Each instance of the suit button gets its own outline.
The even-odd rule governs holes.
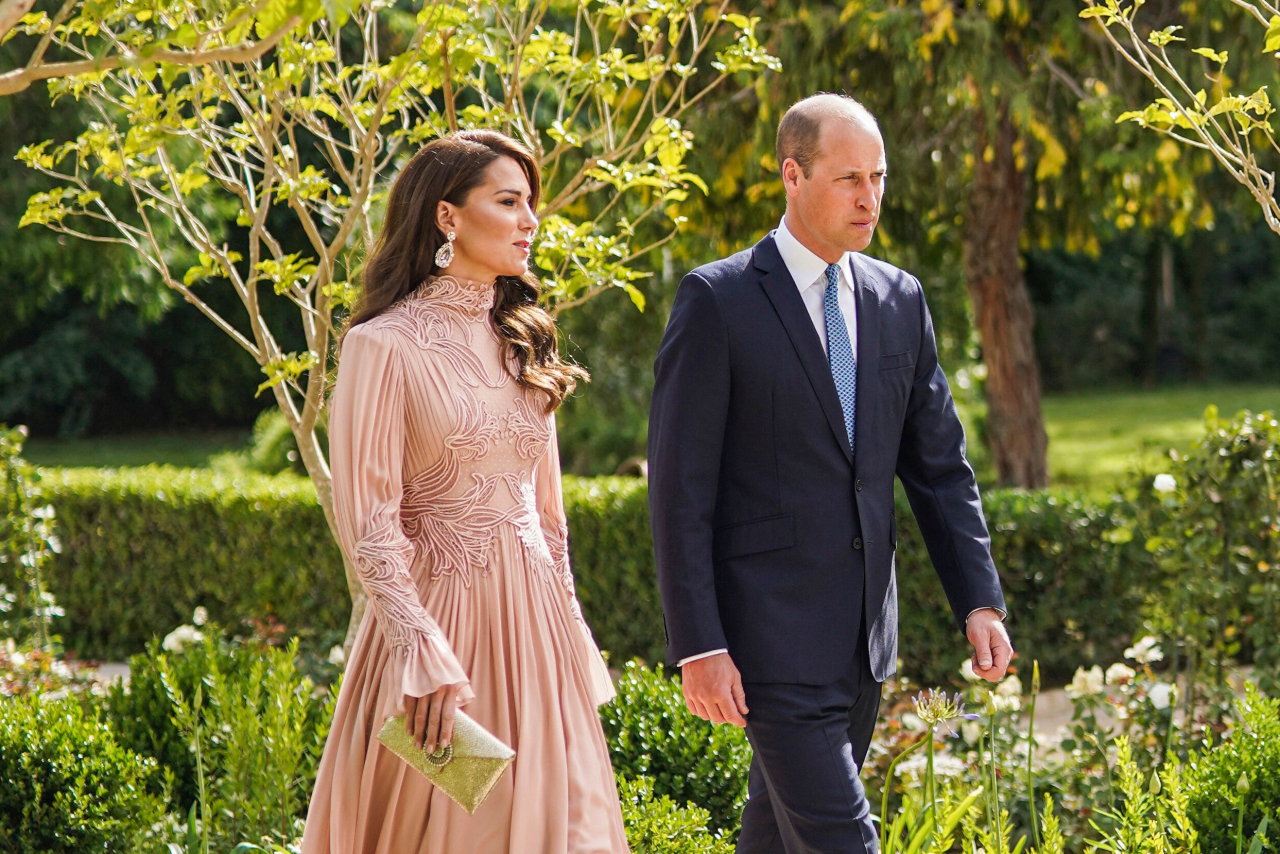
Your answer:
[[[859,492],[863,490],[863,483],[861,479],[857,479],[855,483],[855,490]]]
[[[862,539],[859,537],[854,539],[853,543],[853,547],[856,551],[862,549],[863,543]]]

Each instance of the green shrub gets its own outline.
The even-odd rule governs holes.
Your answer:
[[[1007,623],[1014,646],[1023,662],[1039,661],[1042,674],[1047,681],[1067,681],[1078,665],[1118,660],[1141,626],[1141,607],[1155,585],[1150,560],[1142,544],[1113,535],[1126,524],[1131,510],[1122,498],[1098,503],[1065,491],[992,490],[982,495],[996,564],[999,570],[1009,612]],[[905,674],[924,685],[944,685],[955,680],[958,667],[971,650],[958,630],[906,500],[899,495],[897,513],[899,535],[897,559],[900,625],[900,653]]]
[[[1199,833],[1202,854],[1235,854],[1242,797],[1244,805],[1244,840],[1248,843],[1266,814],[1270,813],[1274,821],[1280,804],[1280,699],[1269,699],[1261,695],[1255,685],[1247,683],[1245,697],[1238,701],[1241,721],[1225,741],[1193,757],[1189,764],[1187,782],[1191,793],[1188,815]],[[1247,778],[1248,792],[1242,796],[1237,789],[1242,774]]]
[[[1200,677],[1205,677],[1208,698],[1223,714],[1230,705],[1230,694],[1216,688],[1225,684],[1223,671],[1238,660],[1252,661],[1260,688],[1275,696],[1280,689],[1280,578],[1274,568],[1280,565],[1280,422],[1272,413],[1241,413],[1234,419],[1220,418],[1215,407],[1207,408],[1205,433],[1188,455],[1174,460],[1159,491],[1149,479],[1133,490],[1137,514],[1135,531],[1153,554],[1158,573],[1160,595],[1151,608],[1152,624],[1171,642],[1165,648],[1179,651],[1197,664],[1192,699],[1198,696]]]
[[[104,702],[104,712],[119,742],[173,772],[169,809],[185,816],[198,797],[197,765],[189,734],[180,730],[175,694],[192,704],[199,688],[203,707],[198,718],[209,741],[202,756],[208,787],[236,818],[225,830],[230,836],[244,830],[247,837],[261,824],[262,802],[290,814],[305,811],[332,712],[295,665],[296,641],[285,651],[255,643],[235,644],[223,640],[217,627],[205,625],[203,640],[166,653],[157,637],[148,644],[146,653],[132,656],[129,689],[117,682],[110,688]],[[253,803],[238,803],[237,798],[253,798]],[[236,823],[250,822],[247,831]]]
[[[350,608],[341,556],[332,539],[310,482],[295,477],[227,476],[205,471],[152,466],[122,470],[45,469],[43,487],[57,514],[63,553],[51,562],[47,585],[66,613],[59,627],[66,647],[82,657],[122,659],[144,648],[149,640],[184,622],[196,606],[206,606],[212,620],[229,626],[273,614],[287,626],[329,629],[345,627]]]
[[[210,465],[214,470],[234,475],[253,473],[273,475],[288,471],[300,476],[306,476],[306,470],[299,453],[296,440],[283,413],[277,407],[273,406],[262,411],[254,422],[248,446],[242,449],[225,452],[212,458]],[[317,426],[317,433],[322,450],[328,448],[327,434],[323,426]]]
[[[565,499],[570,535],[570,548],[577,592],[586,618],[598,642],[618,663],[637,657],[656,664],[663,661],[666,643],[653,557],[646,484],[642,479],[617,477],[585,478],[565,477],[564,482]]]
[[[617,684],[618,698],[600,710],[615,772],[624,779],[650,778],[656,794],[670,797],[679,803],[691,802],[709,811],[711,829],[736,836],[746,793],[751,752],[744,732],[736,727],[714,725],[689,713],[679,683],[637,661],[629,662]]]
[[[0,699],[0,831],[0,852],[7,854],[79,854],[86,851],[129,852],[164,813],[163,799],[147,791],[156,772],[155,762],[138,756],[116,742],[106,723],[74,701],[49,701],[34,697]]]
[[[731,841],[708,830],[709,812],[693,804],[686,804],[683,808],[666,795],[655,793],[654,781],[647,777],[641,776],[634,779],[620,778],[618,784],[626,835],[633,854],[731,854],[733,847]]]

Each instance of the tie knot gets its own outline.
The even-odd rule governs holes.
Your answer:
[[[825,274],[829,289],[837,287],[839,280],[839,264],[831,264],[826,267]]]

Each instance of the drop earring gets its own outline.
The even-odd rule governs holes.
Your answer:
[[[440,247],[435,254],[434,259],[436,266],[442,269],[447,268],[454,258],[454,247],[453,245],[456,235],[454,231],[449,231],[446,236],[447,242]]]

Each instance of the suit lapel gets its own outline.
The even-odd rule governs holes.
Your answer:
[[[756,245],[753,255],[756,268],[762,273],[761,284],[785,329],[807,375],[828,422],[846,458],[852,463],[852,455],[845,427],[842,409],[826,355],[797,287],[778,252],[771,233]],[[859,336],[862,334],[861,315],[859,311]]]
[[[860,253],[854,253],[852,267],[853,280],[857,297],[857,381],[855,411],[855,455],[871,447],[873,419],[861,415],[875,411],[879,347],[879,297],[875,285],[878,279],[871,266],[863,261]]]

